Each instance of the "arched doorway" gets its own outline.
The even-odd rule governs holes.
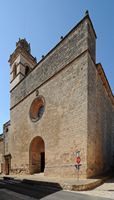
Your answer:
[[[29,152],[29,164],[30,174],[38,173],[43,172],[44,172],[45,164],[45,145],[43,139],[39,136],[35,137],[31,142]]]

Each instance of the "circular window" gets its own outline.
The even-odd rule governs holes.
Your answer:
[[[34,99],[31,105],[30,110],[30,116],[31,120],[35,122],[36,121],[37,121],[41,118],[43,114],[45,109],[45,105],[44,98],[43,97],[39,97],[35,99]]]

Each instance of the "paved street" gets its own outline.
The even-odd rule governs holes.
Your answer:
[[[114,199],[114,179],[111,179],[106,183],[99,187],[91,191],[75,192],[70,192],[61,190],[61,188],[57,187],[56,186],[52,187],[46,185],[42,186],[38,185],[28,184],[19,180],[6,180],[0,181],[0,200],[34,200],[38,199],[47,200],[109,200]]]
[[[33,200],[31,199],[36,200],[34,198],[24,195],[14,192],[11,191],[6,189],[0,189],[0,200]]]
[[[45,182],[44,181],[42,185],[39,181],[39,183],[38,185],[31,183],[33,184],[28,184],[27,182],[20,180],[12,180],[14,179],[6,180],[0,180],[0,200],[30,200],[28,199],[33,200],[39,199],[46,200],[80,200],[109,200],[114,199],[114,178],[112,178],[102,185],[93,190],[89,191],[74,192],[64,191],[63,191],[59,185],[53,183],[52,186],[49,185]]]
[[[11,179],[10,180],[4,179],[6,180],[1,180],[0,183],[1,192],[0,193],[0,199],[2,195],[2,198],[8,196],[7,200],[12,199],[17,199],[17,200],[21,198],[22,200],[23,198],[23,197],[19,195],[17,195],[17,193],[22,195],[26,195],[26,196],[30,197],[30,199],[34,198],[37,199],[41,199],[46,196],[57,192],[61,190],[61,186],[60,188],[59,185],[55,184],[57,185],[50,186],[52,185],[48,186],[44,181],[41,185],[40,183],[40,181],[38,185],[31,183],[33,184],[29,184],[23,181],[19,180],[15,180]],[[13,195],[14,197],[14,198],[12,197]]]
[[[44,197],[45,198],[35,198],[20,194],[20,193],[13,192],[6,189],[0,189],[0,200],[36,200],[40,199],[45,200],[110,200],[110,198],[105,198],[90,196],[82,194],[75,193],[64,191],[60,191]]]

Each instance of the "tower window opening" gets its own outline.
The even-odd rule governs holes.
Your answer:
[[[16,76],[17,74],[17,68],[16,63],[13,68],[13,80]]]
[[[25,75],[29,75],[27,74],[31,71],[30,70],[29,66],[26,66],[25,69]]]

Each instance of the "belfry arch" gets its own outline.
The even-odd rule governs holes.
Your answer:
[[[30,144],[29,151],[29,168],[30,174],[39,173],[44,172],[45,166],[45,147],[44,140],[39,136],[38,136],[34,138],[33,139]]]

